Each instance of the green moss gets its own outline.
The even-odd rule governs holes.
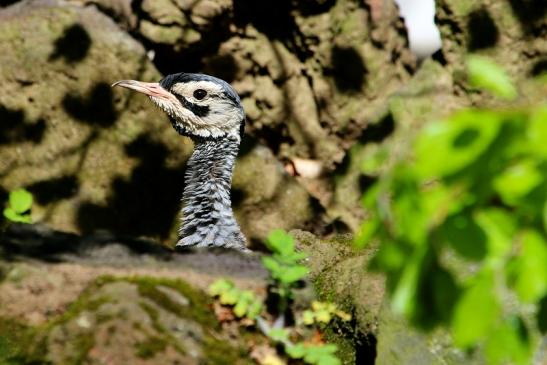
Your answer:
[[[73,340],[72,345],[75,349],[73,356],[71,360],[67,365],[80,365],[84,363],[86,359],[89,352],[95,343],[95,339],[93,333],[83,334],[78,336]]]
[[[168,341],[161,337],[151,337],[146,340],[135,345],[136,353],[137,356],[144,359],[148,359],[154,357],[158,353],[165,351],[168,345]]]
[[[254,362],[250,360],[248,352],[242,347],[236,347],[224,340],[217,339],[217,338],[207,334],[203,348],[208,364],[214,365],[235,364],[241,365],[246,364],[254,364]]]
[[[179,280],[175,280],[151,278],[141,278],[127,279],[136,284],[141,295],[151,300],[160,307],[176,315],[181,318],[190,318],[200,324],[209,328],[219,329],[218,322],[209,308],[212,303],[210,298],[204,293],[191,287],[189,284]],[[173,301],[168,295],[157,288],[157,286],[164,286],[173,289],[189,300],[189,305],[181,305]]]
[[[40,331],[8,318],[0,318],[0,364],[5,365],[42,364],[48,364],[44,360],[46,352],[45,337],[41,335]]]

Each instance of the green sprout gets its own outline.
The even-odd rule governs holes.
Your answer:
[[[30,210],[32,206],[33,202],[33,197],[31,193],[24,189],[18,189],[13,191],[9,195],[8,206],[4,209],[3,213],[4,217],[13,222],[20,223],[24,223],[31,224],[31,219]]]

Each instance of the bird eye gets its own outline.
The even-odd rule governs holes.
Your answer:
[[[202,100],[207,94],[208,93],[204,90],[202,89],[198,89],[193,92],[194,99],[195,97],[198,100]]]

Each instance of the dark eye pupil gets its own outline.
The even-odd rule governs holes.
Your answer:
[[[204,90],[202,89],[198,89],[194,91],[193,95],[196,99],[200,100],[204,98],[207,94],[208,93]]]

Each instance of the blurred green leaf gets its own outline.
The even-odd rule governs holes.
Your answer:
[[[374,218],[370,218],[361,223],[359,230],[355,236],[354,240],[354,244],[356,248],[361,249],[367,246],[373,238],[377,232],[379,224],[378,220]]]
[[[533,302],[537,301],[547,294],[547,241],[537,232],[528,230],[521,235],[521,252],[517,259],[516,278],[515,289],[521,300],[525,302]]]
[[[4,209],[3,213],[4,217],[5,217],[9,220],[16,223],[25,223],[29,224],[31,223],[31,219],[30,215],[26,214],[22,214],[16,213],[11,207],[7,207],[9,208]]]
[[[209,286],[209,294],[212,296],[217,296],[233,288],[234,286],[233,282],[230,281],[225,279],[219,279]]]
[[[516,98],[517,94],[517,90],[503,68],[491,60],[485,57],[476,55],[470,55],[467,59],[467,66],[469,81],[472,86],[479,88],[484,89],[501,98],[510,100]]]
[[[284,342],[288,341],[289,334],[289,330],[285,328],[273,328],[267,333],[268,337],[274,341],[279,342]]]
[[[33,202],[33,198],[31,193],[24,189],[19,189],[12,191],[9,195],[9,205],[17,214],[21,214],[31,209]]]
[[[502,120],[500,116],[488,111],[464,110],[443,121],[428,124],[420,134],[415,144],[415,152],[416,160],[414,165],[416,173],[423,179],[447,176],[456,173],[477,160],[480,155],[486,151],[498,134]]]
[[[273,277],[277,279],[279,273],[281,272],[282,268],[281,264],[276,260],[273,258],[269,256],[265,256],[261,258],[262,262],[262,263],[267,270],[269,270]]]
[[[247,316],[252,319],[254,319],[258,316],[259,316],[262,310],[262,303],[259,299],[255,299],[249,306],[247,312]]]
[[[512,245],[512,241],[516,231],[516,223],[514,217],[502,209],[496,208],[490,208],[478,211],[474,215],[474,220],[487,236],[487,245],[488,257],[491,259],[501,259],[509,253]]]
[[[239,289],[235,287],[221,293],[220,296],[220,303],[226,305],[233,305],[237,303],[239,298],[240,293]]]
[[[304,357],[306,353],[306,351],[305,347],[303,343],[297,343],[297,344],[290,346],[286,346],[285,350],[289,356],[290,357],[294,359],[300,359]]]
[[[486,254],[487,246],[486,248],[487,237],[482,228],[474,221],[473,217],[468,214],[458,214],[448,218],[439,229],[439,233],[442,240],[449,244],[457,253],[470,260],[480,260],[484,258]]]
[[[269,249],[270,248],[275,254],[276,252],[282,255],[287,255],[291,254],[294,250],[294,239],[287,233],[284,230],[278,229],[275,230],[271,231],[267,238],[266,243]]]
[[[494,278],[492,272],[483,272],[463,293],[461,297],[456,304],[451,325],[451,329],[455,344],[461,347],[470,347],[490,332],[501,312],[500,306],[495,294],[494,283]]]
[[[393,292],[391,303],[393,310],[397,313],[405,315],[407,318],[415,316],[416,311],[417,299],[417,293],[423,262],[427,252],[428,248],[425,244],[416,250],[406,263],[401,276]]]
[[[389,153],[388,149],[384,146],[378,146],[375,150],[367,159],[363,160],[361,166],[361,170],[364,174],[373,176],[378,174],[383,166],[384,166],[389,157]]]
[[[524,365],[529,363],[531,352],[531,346],[530,339],[527,333],[526,327],[521,319],[517,317],[512,317],[504,321],[486,338],[485,354],[489,364],[497,365],[506,364],[520,364]]]
[[[530,118],[530,122],[529,127],[527,133],[528,140],[533,150],[545,159],[547,156],[547,143],[544,141],[547,141],[547,105],[542,105],[532,111]]]
[[[507,168],[500,174],[496,176],[493,182],[495,190],[499,193],[503,201],[507,204],[513,206],[518,205],[520,199],[531,192],[535,188],[542,183],[544,183],[544,177],[538,168],[537,163],[530,159],[525,159],[514,165]]]
[[[302,314],[302,322],[306,325],[310,325],[314,323],[315,321],[315,317],[314,313],[310,310],[305,310]]]
[[[341,365],[340,360],[334,355],[337,350],[337,346],[333,344],[327,344],[323,345],[310,345],[306,347],[306,353],[304,357],[305,361],[311,364],[328,365]]]
[[[289,284],[296,282],[303,279],[308,273],[308,270],[306,266],[298,265],[294,265],[296,266],[286,267],[279,275],[279,280],[284,283]]]

